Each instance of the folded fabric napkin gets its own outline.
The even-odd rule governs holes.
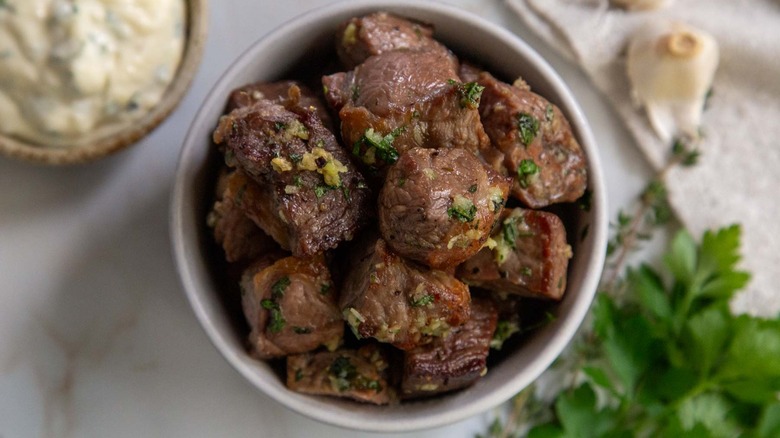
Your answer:
[[[751,284],[733,301],[734,311],[774,317],[780,310],[780,234],[780,0],[676,0],[658,11],[628,11],[610,6],[609,0],[505,0],[529,27],[565,56],[579,64],[614,106],[653,167],[660,169],[667,160],[671,145],[661,141],[652,129],[645,112],[632,101],[625,59],[626,47],[633,34],[650,20],[672,20],[688,24],[712,34],[720,46],[720,62],[713,84],[713,94],[702,120],[703,139],[699,145],[701,156],[698,164],[688,168],[677,167],[668,174],[666,180],[672,206],[682,223],[696,236],[706,230],[737,223],[742,224],[744,268],[752,273]]]

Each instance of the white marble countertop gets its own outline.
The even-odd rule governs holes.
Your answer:
[[[160,128],[136,146],[96,163],[62,168],[42,167],[0,157],[0,393],[0,437],[258,437],[354,437],[366,435],[321,424],[283,408],[246,383],[220,356],[196,321],[178,281],[169,246],[168,203],[177,158],[183,137],[202,99],[225,68],[254,40],[299,13],[331,2],[327,0],[293,0],[272,3],[253,0],[211,0],[209,34],[203,63],[190,91],[180,107]],[[525,29],[501,0],[447,0],[517,33],[546,58],[568,83],[592,124],[605,169],[611,217],[635,195],[648,177],[648,168],[607,103],[574,65],[565,62]],[[418,437],[471,437],[485,429],[492,416],[488,414],[442,428],[406,435]]]

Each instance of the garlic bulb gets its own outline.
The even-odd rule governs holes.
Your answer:
[[[662,7],[668,6],[673,0],[612,0],[612,3],[618,6],[628,10],[649,10],[658,9]]]
[[[701,117],[706,96],[711,86],[719,58],[717,42],[712,36],[696,28],[680,23],[654,22],[639,31],[632,39],[628,47],[627,71],[635,100],[645,108],[653,128],[663,141],[669,143],[674,136],[686,136],[692,139],[697,139]]]

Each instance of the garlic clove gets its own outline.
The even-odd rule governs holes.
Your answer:
[[[706,96],[711,86],[718,63],[719,56],[717,43],[712,36],[698,29],[682,23],[653,22],[636,33],[629,44],[627,62],[627,72],[632,88],[633,97],[640,105],[644,106],[652,126],[662,141],[669,142],[674,136],[683,135],[693,139],[698,138],[699,126]]]
[[[631,11],[636,10],[652,10],[657,9],[668,6],[674,0],[612,0],[612,3],[617,6]]]

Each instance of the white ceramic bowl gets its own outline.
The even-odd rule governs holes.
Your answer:
[[[441,4],[416,1],[360,1],[346,2],[311,11],[273,30],[244,53],[224,74],[203,103],[184,142],[174,184],[171,215],[172,244],[183,287],[197,317],[215,346],[233,367],[253,385],[286,407],[320,421],[348,428],[370,431],[408,431],[444,425],[482,412],[503,402],[534,381],[561,352],[576,332],[591,304],[603,266],[607,229],[605,190],[596,146],[585,118],[566,86],[546,62],[518,37],[468,12]],[[495,74],[510,81],[521,75],[535,91],[557,104],[568,118],[587,156],[593,207],[588,211],[571,207],[567,221],[571,229],[574,256],[570,263],[567,293],[556,309],[556,320],[529,335],[490,369],[485,377],[468,389],[426,400],[381,407],[332,398],[303,395],[287,390],[283,380],[267,363],[253,359],[247,354],[239,309],[224,300],[220,292],[230,288],[222,283],[214,264],[217,259],[205,221],[219,158],[211,142],[211,133],[225,107],[227,96],[232,89],[253,81],[282,79],[286,72],[303,61],[330,52],[335,29],[346,18],[379,10],[385,10],[434,24],[436,37],[460,55],[479,61]]]

